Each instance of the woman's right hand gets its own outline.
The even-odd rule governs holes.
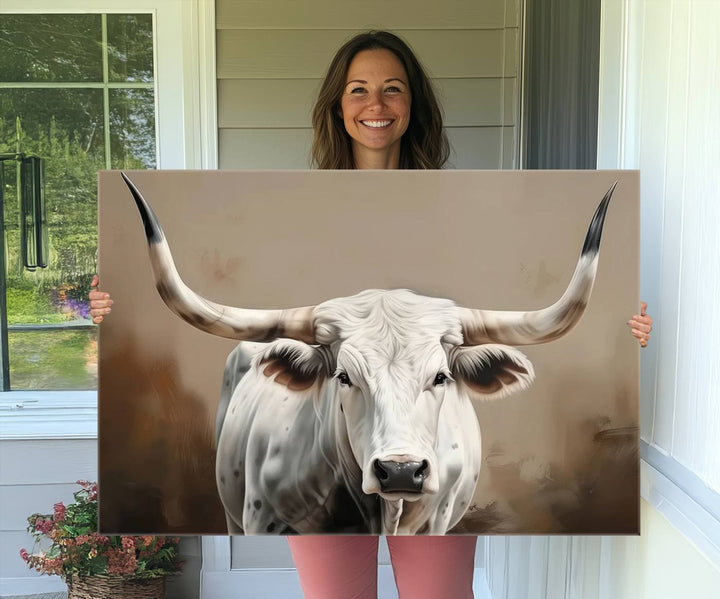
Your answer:
[[[97,289],[99,283],[99,279],[97,275],[94,275],[91,285],[94,289],[89,293],[90,307],[90,315],[91,313],[93,323],[98,324],[102,322],[105,316],[111,312],[111,308],[113,301],[108,293],[102,292]]]

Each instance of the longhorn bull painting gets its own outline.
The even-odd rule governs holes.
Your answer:
[[[545,344],[565,337],[581,320],[588,305],[598,269],[601,235],[615,184],[604,195],[592,216],[575,269],[564,291],[549,306],[530,310],[493,310],[461,306],[449,299],[428,296],[404,289],[367,290],[304,307],[249,308],[226,305],[206,299],[182,281],[159,222],[139,186],[122,173],[141,216],[157,291],[171,311],[201,331],[242,342],[232,350],[225,364],[215,427],[215,483],[230,534],[321,534],[325,533],[436,534],[485,531],[502,506],[496,502],[479,503],[477,494],[484,463],[496,453],[497,446],[484,455],[477,404],[525,391],[532,386],[536,376],[532,360],[516,347]],[[613,428],[609,435],[621,434],[626,428]],[[626,484],[637,484],[631,475]]]

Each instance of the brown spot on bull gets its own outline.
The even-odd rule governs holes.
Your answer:
[[[281,356],[268,359],[261,362],[261,366],[264,365],[263,374],[269,378],[275,376],[274,382],[284,386],[293,391],[303,391],[309,389],[317,381],[317,374],[313,373],[304,373],[295,368],[293,368],[289,360]],[[287,400],[286,396],[283,401]]]

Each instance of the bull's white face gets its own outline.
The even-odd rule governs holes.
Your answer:
[[[417,500],[424,494],[437,494],[439,484],[438,475],[437,436],[440,411],[444,401],[468,401],[469,390],[492,397],[529,385],[533,376],[532,365],[523,355],[512,348],[498,345],[461,348],[463,338],[455,304],[449,300],[421,296],[405,290],[386,291],[368,290],[352,297],[334,299],[317,306],[315,314],[315,328],[318,341],[331,352],[328,388],[339,400],[354,458],[362,471],[362,490],[367,494],[376,493],[387,499]]]

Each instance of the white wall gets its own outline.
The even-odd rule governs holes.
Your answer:
[[[673,599],[684,597],[695,599],[717,599],[720,592],[720,569],[701,554],[693,543],[686,538],[656,509],[646,501],[642,501],[641,512],[641,527],[642,533],[640,537],[619,537],[608,540],[611,559],[609,566],[611,574],[605,589],[605,597],[616,599]]]

